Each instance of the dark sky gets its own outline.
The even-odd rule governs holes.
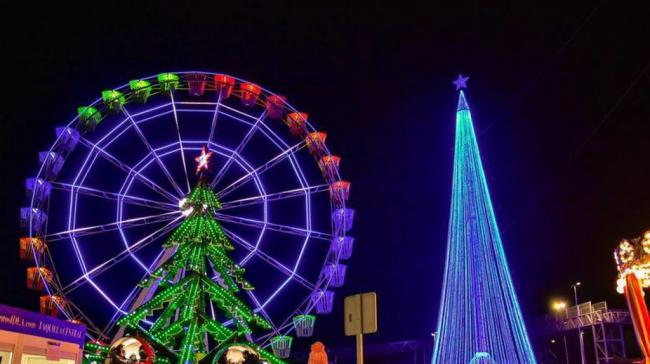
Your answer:
[[[429,7],[407,4],[398,7],[329,4],[329,8],[287,7],[268,1],[265,6],[165,5],[153,1],[138,9],[105,1],[101,7],[50,8],[24,3],[19,10],[5,9],[0,46],[4,84],[0,117],[3,128],[1,148],[3,209],[0,302],[36,309],[37,296],[24,288],[24,264],[17,258],[18,210],[24,203],[24,179],[36,173],[38,152],[52,142],[52,127],[72,118],[76,105],[95,99],[100,90],[161,71],[200,69],[233,74],[289,96],[294,105],[309,112],[330,135],[330,149],[343,156],[342,171],[353,182],[352,203],[359,211],[354,232],[358,242],[345,289],[338,295],[377,290],[380,303],[380,333],[367,340],[378,341],[426,338],[435,326],[441,285],[451,184],[451,170],[456,93],[450,83],[459,71],[470,75],[468,98],[472,110],[487,177],[520,302],[529,322],[545,313],[551,296],[571,297],[570,283],[581,279],[580,298],[609,301],[610,306],[623,307],[623,300],[615,292],[616,268],[611,254],[619,238],[635,236],[650,226],[650,59],[648,11],[636,2],[456,1]],[[335,313],[322,323],[321,338],[330,343],[347,342],[342,337],[340,300]]]

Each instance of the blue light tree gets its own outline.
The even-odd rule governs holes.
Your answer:
[[[485,177],[469,108],[463,91],[467,78],[460,76],[454,83],[460,89],[456,120],[456,133],[452,195],[444,281],[432,364],[536,363],[534,355],[522,317],[503,248]]]

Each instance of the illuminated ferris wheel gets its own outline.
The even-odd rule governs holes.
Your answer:
[[[163,246],[164,239],[189,215],[184,202],[197,178],[195,160],[204,147],[211,155],[209,184],[221,202],[216,218],[235,247],[234,257],[256,289],[245,292],[254,311],[271,323],[271,331],[254,339],[259,344],[268,344],[271,338],[289,335],[310,336],[314,328],[315,313],[329,313],[332,309],[335,288],[344,285],[346,270],[343,260],[350,258],[354,239],[347,234],[352,226],[354,211],[346,206],[351,185],[339,175],[340,157],[330,154],[326,144],[326,133],[316,130],[308,120],[307,114],[294,109],[284,97],[270,92],[255,84],[226,75],[201,72],[180,72],[161,74],[131,81],[125,85],[105,91],[93,103],[78,108],[78,115],[66,125],[57,127],[55,141],[48,149],[39,153],[40,168],[35,176],[26,180],[28,203],[21,211],[21,225],[25,233],[21,241],[21,257],[29,262],[26,281],[30,288],[44,291],[40,301],[41,312],[85,323],[92,339],[111,340],[120,334],[116,321],[152,296],[152,291],[137,284],[173,255],[173,247]]]

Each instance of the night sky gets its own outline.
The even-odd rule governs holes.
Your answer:
[[[468,93],[487,177],[514,281],[527,322],[531,323],[547,312],[550,297],[571,297],[570,283],[581,280],[580,300],[607,300],[611,307],[624,307],[623,298],[615,293],[616,271],[612,253],[619,238],[636,236],[650,226],[650,59],[648,10],[633,2],[537,1],[457,1],[429,8],[412,5],[390,8],[379,5],[331,5],[327,8],[287,7],[268,1],[265,6],[165,5],[153,1],[138,9],[103,1],[102,7],[44,8],[35,4],[21,4],[22,10],[4,10],[0,48],[2,67],[1,149],[2,190],[0,302],[36,310],[38,295],[24,288],[24,263],[18,259],[18,209],[26,203],[23,180],[37,172],[37,153],[53,141],[53,127],[72,119],[76,106],[94,100],[102,89],[123,84],[131,79],[164,71],[195,69],[233,74],[285,95],[329,133],[328,145],[342,156],[342,172],[353,184],[351,202],[358,212],[353,233],[357,240],[346,283],[337,295],[377,290],[379,301],[379,333],[366,339],[371,342],[427,338],[435,328],[442,278],[450,197],[456,94],[451,82],[459,72],[470,75]],[[341,299],[334,314],[320,322],[319,338],[330,344],[352,343],[342,335]]]

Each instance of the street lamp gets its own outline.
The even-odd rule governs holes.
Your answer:
[[[567,305],[566,301],[560,300],[556,301],[553,301],[552,304],[552,308],[555,312],[560,313],[566,310],[567,306]]]
[[[583,328],[579,327],[579,340],[580,348],[581,360],[581,364],[585,364],[584,340],[583,335],[582,329]],[[574,293],[574,297],[576,308],[576,310],[579,317],[580,313],[578,307],[578,302],[577,289],[581,284],[582,283],[578,281],[571,285],[573,289]]]
[[[551,305],[552,309],[556,312],[556,318],[558,319],[560,318],[562,313],[564,313],[564,317],[566,318],[566,311],[568,306],[566,301],[562,300],[554,300]],[[568,348],[567,344],[566,335],[563,331],[563,337],[564,351],[566,364],[569,364]],[[552,340],[552,343],[554,343],[554,340]]]
[[[578,281],[571,285],[574,291],[574,296],[576,308],[578,306],[577,289],[581,284],[582,283]]]

